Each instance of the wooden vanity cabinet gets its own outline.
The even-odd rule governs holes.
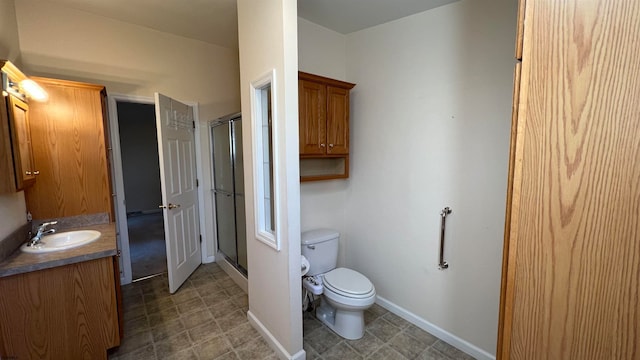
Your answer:
[[[349,133],[349,93],[355,84],[345,82],[299,71],[299,148],[301,160],[301,181],[320,180],[348,177]],[[320,172],[312,175],[305,174],[304,167],[308,163]],[[336,164],[341,164],[342,171],[322,173],[322,167],[329,169],[334,169]],[[326,159],[321,161],[317,159]]]
[[[116,261],[113,256],[0,278],[0,352],[0,358],[33,359],[107,359],[107,349],[119,346],[121,339],[117,290],[119,274],[114,268]]]

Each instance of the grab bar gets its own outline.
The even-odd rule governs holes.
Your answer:
[[[444,251],[445,233],[445,229],[446,219],[447,215],[451,214],[452,210],[448,207],[446,207],[440,213],[441,219],[441,223],[440,246],[439,260],[438,269],[443,270],[449,267],[448,263],[444,259]]]

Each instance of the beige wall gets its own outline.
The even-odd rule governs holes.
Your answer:
[[[516,2],[509,0],[465,0],[347,35],[347,80],[359,84],[352,90],[352,169],[346,204],[347,224],[346,264],[368,276],[375,285],[378,295],[388,301],[388,305],[401,307],[443,338],[455,337],[456,345],[480,359],[492,359],[496,347],[512,93],[513,56],[515,36]],[[445,271],[438,270],[440,210],[449,205],[453,211],[447,222],[445,259],[451,266]]]
[[[282,358],[304,359],[305,353],[302,346],[302,297],[300,268],[300,214],[298,146],[297,35],[296,0],[238,0],[238,9],[242,107],[244,116],[243,120],[245,185],[247,240],[249,267],[248,291],[249,297],[249,320],[261,333]],[[255,136],[261,136],[260,132],[254,133],[255,121],[251,111],[251,83],[261,79],[273,70],[275,74],[272,86],[273,116],[273,126],[276,130],[274,145],[274,174],[276,235],[282,244],[279,251],[258,240],[255,229],[256,219],[254,197],[254,180],[253,161],[254,157],[252,146]]]
[[[0,59],[4,59],[12,61],[16,65],[20,66],[19,60],[20,56],[20,50],[18,32],[17,22],[15,14],[15,9],[14,0],[2,0],[0,3]]]
[[[13,0],[0,0],[0,59],[7,59],[19,66],[20,55],[20,51],[17,22],[16,19]],[[0,240],[6,237],[21,226],[26,223],[26,207],[25,203],[24,192],[9,194],[0,194]]]

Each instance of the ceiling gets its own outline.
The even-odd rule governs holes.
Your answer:
[[[237,48],[238,37],[236,0],[134,0],[47,0],[64,6],[110,18],[147,27],[153,29],[230,48]],[[458,0],[298,0],[298,15],[312,22],[341,33],[346,34],[434,8]]]
[[[452,3],[459,0],[298,0],[298,15],[307,20],[340,33],[346,34],[391,21],[447,4]]]

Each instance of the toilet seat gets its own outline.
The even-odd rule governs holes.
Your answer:
[[[345,268],[337,268],[323,275],[323,284],[326,290],[328,290],[338,295],[349,298],[358,299],[368,298],[375,294],[375,289],[372,283],[363,275],[353,270]]]

